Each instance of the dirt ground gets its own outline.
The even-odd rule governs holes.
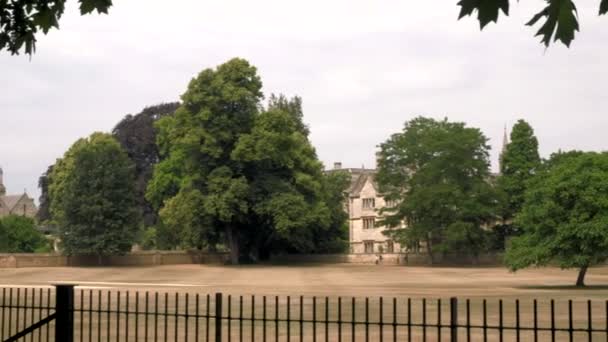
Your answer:
[[[105,288],[134,287],[141,289],[159,289],[163,291],[181,291],[210,293],[218,292],[248,295],[300,295],[376,297],[382,296],[413,297],[451,297],[519,298],[542,297],[584,299],[608,298],[608,267],[592,267],[586,276],[587,289],[576,289],[572,287],[576,279],[576,270],[561,270],[557,268],[529,269],[512,273],[503,268],[443,268],[361,265],[344,264],[346,265],[244,266],[177,265],[153,267],[46,268],[0,269],[0,285],[46,285],[60,283],[71,283]]]
[[[224,316],[230,307],[233,316],[242,309],[243,317],[266,315],[271,321],[275,316],[274,303],[280,308],[278,316],[284,319],[287,313],[287,296],[291,296],[291,335],[285,323],[280,323],[277,333],[281,340],[298,340],[300,326],[297,321],[300,314],[306,319],[350,321],[356,315],[355,322],[378,322],[381,316],[386,323],[396,318],[402,324],[411,318],[413,323],[446,323],[449,318],[449,297],[458,297],[460,323],[467,319],[466,300],[470,301],[471,325],[482,325],[483,300],[487,300],[487,324],[497,327],[502,306],[504,326],[516,326],[515,301],[519,300],[522,326],[531,326],[533,319],[533,299],[538,301],[538,324],[542,327],[550,327],[550,300],[555,299],[555,327],[567,328],[569,324],[568,299],[573,301],[573,328],[584,329],[589,325],[587,300],[591,300],[592,326],[603,330],[592,335],[592,340],[605,341],[608,336],[607,324],[608,308],[608,266],[589,269],[586,282],[589,286],[582,290],[571,286],[576,280],[576,270],[562,270],[554,268],[533,269],[512,273],[502,268],[442,268],[360,265],[313,265],[279,266],[264,265],[232,267],[228,266],[186,265],[153,267],[44,268],[0,269],[0,288],[37,287],[60,283],[70,283],[82,285],[76,295],[76,325],[85,324],[75,333],[85,339],[98,337],[116,339],[121,335],[132,340],[150,340],[158,328],[159,337],[175,333],[175,340],[186,340],[185,335],[194,336],[194,327],[201,327],[201,336],[214,333],[213,323],[207,328],[208,320],[182,317],[178,319],[170,312],[194,312],[198,307],[203,313],[208,307],[214,311],[214,292],[224,293]],[[267,335],[272,340],[274,326],[272,321],[266,324],[257,321],[253,332],[251,322],[234,320],[231,327],[223,321],[223,329],[235,339],[242,333],[244,340],[261,340]],[[352,325],[316,324],[305,323],[303,332],[306,342],[316,335],[319,340],[325,340],[326,328],[329,341],[350,339]],[[414,328],[411,335],[416,341],[426,334],[429,341],[446,340],[448,331],[443,328],[441,338],[435,328]],[[136,314],[135,295],[143,308],[145,294],[150,291],[150,310],[161,313],[159,320]],[[403,325],[394,331],[389,324],[382,330],[386,340],[405,340],[410,333]],[[379,340],[380,331],[375,323],[369,326],[370,340]],[[356,327],[357,341],[364,338],[368,327],[359,323]],[[98,313],[107,309],[122,311],[122,318]],[[483,330],[478,328],[471,331],[472,340],[482,340]],[[583,331],[574,333],[573,340],[589,340],[589,335]],[[514,330],[505,330],[504,341],[515,341]],[[567,331],[556,333],[557,341],[570,341]],[[498,340],[498,329],[488,331],[488,341]],[[521,340],[533,340],[532,331],[522,331]],[[539,341],[550,340],[550,332],[539,333]],[[352,296],[357,298],[356,310],[351,310]],[[461,327],[459,334],[464,341],[467,331]],[[194,305],[195,295],[200,295],[201,305]],[[411,317],[407,312],[408,298],[412,305]],[[148,328],[151,334],[147,339],[141,335]],[[337,307],[338,298],[343,302],[342,311]],[[211,295],[211,303],[205,303],[207,293]],[[188,305],[184,304],[188,293],[190,300]],[[379,304],[383,296],[384,310]],[[228,294],[232,299],[227,306]],[[242,331],[237,324],[244,324]],[[316,296],[316,308],[312,296]],[[421,312],[424,304],[426,313]]]

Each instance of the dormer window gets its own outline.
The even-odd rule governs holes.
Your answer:
[[[375,208],[375,198],[364,198],[362,201],[363,210],[364,209],[371,209]]]

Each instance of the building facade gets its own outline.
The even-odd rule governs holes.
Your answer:
[[[3,171],[0,167],[0,218],[9,215],[16,215],[34,218],[37,213],[37,208],[33,199],[29,197],[25,190],[23,194],[6,195],[6,188],[3,182]]]
[[[379,210],[387,205],[383,198],[379,192],[375,179],[376,170],[363,168],[342,168],[341,163],[335,163],[333,169],[326,172],[343,172],[348,173],[351,177],[351,183],[348,189],[348,198],[345,204],[345,209],[348,213],[349,221],[349,241],[351,253],[365,253],[369,254],[388,253],[396,253],[401,252],[401,246],[384,233],[390,228],[377,224],[381,218]]]

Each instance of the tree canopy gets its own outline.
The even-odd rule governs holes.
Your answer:
[[[0,253],[21,253],[48,252],[51,250],[50,243],[41,232],[36,229],[34,220],[27,217],[13,215],[9,215],[0,219]]]
[[[553,154],[547,166],[543,166],[535,177],[530,180],[521,212],[516,215],[516,225],[522,229],[522,234],[514,238],[506,252],[505,262],[513,271],[531,266],[542,266],[553,262],[563,268],[578,268],[580,272],[575,285],[583,286],[586,272],[589,266],[604,262],[608,259],[608,200],[606,196],[608,192],[608,154],[591,152],[583,152]]]
[[[134,166],[125,152],[111,135],[102,133],[95,133],[87,138],[79,139],[54,166],[50,178],[49,193],[51,200],[51,212],[54,223],[58,226],[63,251],[67,254],[90,254],[97,255],[120,254],[130,251],[140,224],[140,219],[135,195]]]
[[[392,135],[388,140],[380,145],[377,181],[385,199],[398,205],[380,209],[383,216],[382,223],[390,227],[400,227],[404,223],[408,228],[395,230],[394,236],[407,246],[424,241],[432,261],[435,252],[458,252],[476,255],[484,248],[485,242],[482,226],[494,219],[495,201],[494,191],[489,183],[489,157],[487,139],[478,129],[467,127],[464,123],[450,122],[446,119],[439,121],[430,118],[418,117],[405,123],[403,131]]]
[[[141,112],[135,115],[126,115],[113,129],[112,134],[121,145],[135,165],[135,178],[136,195],[139,208],[143,216],[143,222],[145,226],[152,226],[156,224],[157,220],[157,213],[152,206],[145,198],[145,193],[155,165],[160,161],[160,157],[156,142],[156,131],[154,124],[160,119],[166,116],[173,115],[180,103],[174,102],[172,103],[165,103],[147,107]]]
[[[213,248],[219,242],[225,242],[230,250],[233,264],[237,262],[240,256],[260,257],[277,250],[313,251],[337,245],[329,242],[344,236],[344,217],[332,213],[326,200],[335,195],[336,184],[343,184],[339,180],[324,177],[314,149],[308,140],[308,129],[302,121],[301,99],[297,98],[289,99],[283,96],[272,96],[266,110],[260,103],[263,96],[261,91],[262,83],[256,69],[243,59],[233,59],[213,69],[206,69],[191,81],[182,98],[182,104],[173,116],[163,118],[158,123],[159,134],[157,140],[163,160],[156,167],[148,188],[147,197],[160,211],[161,225],[177,233],[182,248]]]
[[[504,203],[502,215],[505,221],[511,221],[516,213],[520,211],[524,201],[524,195],[526,188],[526,182],[535,174],[536,170],[540,167],[541,161],[538,150],[538,141],[531,126],[525,120],[518,120],[512,129],[510,136],[510,141],[506,146],[500,157],[500,176],[498,179],[498,187],[504,194]]]
[[[34,54],[36,46],[36,34],[41,30],[45,35],[52,27],[59,28],[59,21],[64,12],[66,0],[5,0],[0,2],[0,51],[6,49],[13,54],[18,54],[23,47],[26,54]],[[92,13],[94,11],[100,13],[107,13],[110,6],[112,6],[112,0],[78,0],[81,15]]]
[[[572,41],[575,37],[575,32],[579,31],[579,27],[576,4],[574,0],[545,0],[546,6],[532,17],[526,25],[533,26],[540,23],[540,27],[535,36],[541,36],[541,41],[545,46],[549,46],[552,41],[559,41],[569,47]],[[470,16],[477,12],[477,20],[479,21],[481,30],[491,22],[497,22],[501,11],[505,15],[509,15],[511,0],[460,0],[458,3],[460,10],[459,19],[465,16]],[[598,0],[598,11],[599,15],[604,15],[608,10],[608,0]]]
[[[66,0],[6,0],[0,3],[0,51],[5,49],[16,55],[23,48],[26,54],[34,54],[36,46],[36,36],[41,30],[45,35],[52,28],[59,28],[59,21],[64,12]],[[526,25],[533,26],[539,24],[540,28],[535,35],[542,37],[541,42],[547,46],[553,41],[558,40],[569,47],[579,28],[576,5],[574,0],[546,0],[546,6],[532,17]],[[476,13],[481,29],[491,22],[497,22],[501,11],[504,15],[508,15],[512,0],[461,0],[457,3],[460,8],[459,19],[465,16],[470,16]],[[112,6],[112,0],[78,0],[81,15],[92,13],[96,11],[100,13],[108,13],[108,9]],[[608,13],[608,0],[598,0],[598,14],[602,15]]]

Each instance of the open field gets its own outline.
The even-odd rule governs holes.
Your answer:
[[[396,315],[399,323],[407,323],[407,299],[411,297],[411,320],[415,323],[437,323],[441,312],[441,323],[449,323],[448,297],[459,297],[459,321],[464,322],[466,315],[465,299],[470,299],[471,324],[482,324],[483,299],[487,299],[487,324],[499,325],[499,299],[503,299],[503,325],[516,325],[515,300],[520,300],[520,325],[531,326],[533,321],[533,299],[538,299],[538,326],[550,327],[550,300],[555,299],[555,326],[568,328],[568,300],[573,300],[573,328],[587,328],[587,300],[592,300],[592,321],[594,328],[605,329],[608,292],[608,267],[591,268],[588,274],[586,290],[571,288],[576,278],[576,271],[565,271],[553,268],[527,270],[513,274],[502,268],[437,268],[359,265],[257,266],[219,267],[200,265],[182,265],[138,268],[72,268],[0,269],[0,285],[7,287],[23,286],[34,287],[66,282],[84,285],[76,293],[76,306],[83,309],[75,314],[77,328],[83,320],[83,338],[88,341],[89,329],[94,341],[100,333],[103,340],[118,333],[135,340],[135,326],[140,333],[136,340],[145,340],[143,333],[148,326],[150,341],[157,328],[160,341],[168,331],[169,340],[184,340],[186,324],[191,341],[197,325],[203,338],[208,330],[213,337],[213,318],[207,331],[206,318],[180,317],[175,321],[176,300],[179,314],[186,313],[185,300],[188,293],[188,313],[193,314],[198,307],[202,316],[207,310],[206,294],[210,294],[209,310],[213,316],[215,306],[213,293],[224,292],[224,315],[228,313],[227,296],[231,295],[230,310],[232,317],[242,309],[244,317],[250,317],[253,308],[255,317],[262,317],[263,311],[270,322],[265,326],[259,321],[255,323],[254,340],[260,340],[264,333],[274,342],[275,304],[279,307],[279,319],[285,319],[287,314],[287,296],[291,296],[289,314],[296,322],[290,324],[290,339],[299,340],[300,325],[297,321],[301,311],[305,319],[349,321],[353,316],[351,297],[356,297],[355,321],[378,322],[381,316],[384,322],[391,322]],[[325,340],[325,324],[303,323],[305,340],[310,340],[313,334],[321,341]],[[137,299],[139,313],[145,307],[145,291],[149,292],[149,309],[162,314],[158,316],[133,315]],[[245,340],[251,340],[251,322],[244,320],[242,333]],[[371,324],[368,332],[371,341],[378,340],[380,331],[377,325]],[[337,324],[329,323],[328,340],[337,340]],[[387,324],[382,331],[385,340],[393,340],[393,327]],[[232,338],[238,341],[240,321],[232,321]],[[280,322],[278,335],[281,340],[287,340],[286,323]],[[437,341],[437,330],[429,327],[425,333],[429,341]],[[365,340],[365,325],[356,325],[357,340]],[[350,340],[352,326],[347,324],[342,327],[343,340]],[[398,327],[397,336],[401,340],[407,337],[407,327]],[[421,340],[422,329],[416,328],[411,331],[414,341]],[[481,329],[472,329],[472,340],[480,340],[483,333]],[[568,332],[557,332],[556,341],[569,340]],[[117,320],[114,313],[110,316],[96,310],[106,310],[123,312]],[[588,334],[582,332],[574,334],[574,340],[588,340]],[[592,334],[593,340],[605,341],[607,333]],[[516,340],[513,331],[505,331],[505,341]],[[489,330],[488,341],[498,340],[496,330]],[[551,340],[549,332],[540,332],[539,341]],[[521,341],[532,340],[532,332],[522,332]],[[422,311],[422,298],[426,298],[426,316]],[[449,331],[443,328],[441,338],[445,341]],[[465,341],[466,331],[460,328],[459,334]],[[380,312],[379,297],[383,297],[383,308]],[[338,310],[338,298],[342,298],[342,308]],[[194,304],[198,293],[200,297],[199,305]],[[125,331],[128,315],[130,330]],[[266,311],[262,303],[267,295]],[[439,311],[437,299],[443,300]],[[300,295],[304,302],[300,308]],[[244,299],[241,309],[240,296]],[[395,296],[397,306],[392,305]],[[314,305],[312,295],[317,297]],[[370,301],[365,306],[365,297]]]

